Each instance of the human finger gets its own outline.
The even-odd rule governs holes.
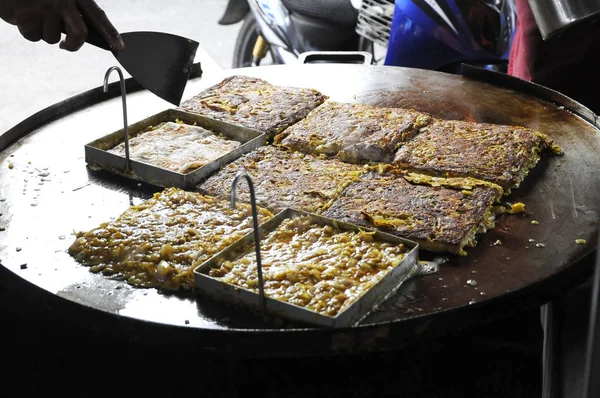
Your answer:
[[[18,24],[19,31],[24,38],[33,42],[37,42],[41,40],[42,34],[41,21],[36,21],[34,22],[27,22],[22,24]]]
[[[119,51],[124,48],[124,43],[119,33],[110,21],[104,11],[92,0],[78,0],[77,5],[80,11],[85,17],[88,22],[91,26],[89,27],[96,30],[108,43],[113,50]]]
[[[66,33],[66,37],[59,45],[60,48],[68,51],[76,51],[80,49],[88,35],[88,30],[84,21],[81,15],[75,7],[68,8],[63,11],[63,20]]]
[[[49,44],[55,44],[59,42],[61,38],[62,22],[58,16],[54,15],[49,15],[44,18],[42,29],[42,39]]]
[[[43,14],[35,10],[24,9],[14,14],[14,22],[17,26],[22,36],[28,40],[35,42],[41,40],[42,34],[42,28]]]

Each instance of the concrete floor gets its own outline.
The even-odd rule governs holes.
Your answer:
[[[77,94],[102,85],[105,72],[110,67],[119,64],[110,53],[86,44],[77,52],[71,53],[42,42],[32,43],[23,38],[16,27],[0,20],[0,49],[3,55],[0,61],[0,135],[24,119],[48,106]],[[167,2],[160,0],[96,0],[120,32],[137,31],[159,31],[183,36],[200,42],[200,46],[225,69],[231,66],[234,43],[240,24],[229,26],[219,26],[217,22],[225,9],[228,0],[171,0]],[[203,52],[198,52],[196,62],[202,62]]]

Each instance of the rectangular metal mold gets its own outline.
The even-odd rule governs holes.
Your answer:
[[[395,243],[404,243],[408,249],[407,254],[400,264],[386,274],[383,278],[347,307],[334,317],[319,313],[296,305],[270,298],[265,296],[265,309],[268,313],[288,319],[324,327],[344,327],[355,326],[377,306],[383,302],[399,288],[401,284],[418,273],[419,245],[415,242],[376,230],[370,229],[309,213],[287,208],[261,225],[259,229],[261,239],[276,228],[286,219],[303,215],[310,216],[313,221],[322,225],[330,225],[337,229],[344,230],[361,230],[375,232],[374,237],[379,240]],[[208,275],[210,269],[224,259],[230,260],[254,250],[253,232],[249,234],[234,243],[199,266],[194,271],[195,285],[200,294],[222,303],[251,310],[255,313],[260,313],[260,294],[222,282]]]
[[[106,151],[125,141],[125,133],[122,129],[85,145],[85,160],[91,168],[99,168],[124,177],[148,183],[162,188],[173,187],[184,189],[192,189],[202,181],[225,165],[235,160],[244,154],[266,144],[266,137],[264,133],[251,129],[225,122],[175,109],[169,109],[128,126],[128,135],[130,139],[152,127],[164,122],[173,122],[179,120],[186,124],[196,125],[242,143],[238,148],[203,166],[187,174],[183,174],[131,159],[130,161],[131,171],[126,170],[126,157],[107,152]]]

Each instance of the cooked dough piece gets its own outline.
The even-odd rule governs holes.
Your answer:
[[[313,89],[279,86],[273,85],[264,80],[252,77],[236,75],[228,78],[193,97],[183,102],[179,107],[186,111],[204,115],[217,119],[234,123],[266,133],[269,138],[303,118],[313,109],[327,99],[325,95]]]
[[[287,207],[318,214],[325,210],[343,189],[362,175],[367,170],[362,166],[349,164],[333,159],[325,159],[302,153],[270,146],[265,146],[257,149],[224,167],[198,187],[200,192],[218,197],[229,198],[231,190],[231,184],[238,172],[245,171],[252,177],[255,188],[255,193],[258,204],[275,212],[282,210]],[[238,198],[246,203],[250,201],[247,182],[240,182],[237,190]]]
[[[461,255],[467,255],[463,248],[474,246],[476,242],[476,235],[494,227],[496,210],[493,205],[502,196],[502,188],[494,185],[479,185],[470,180],[460,185],[456,180],[452,183],[469,189],[461,189],[445,188],[443,184],[436,186],[411,184],[399,173],[388,171],[382,174],[370,172],[346,188],[340,197],[324,212],[324,216],[373,228],[377,228],[420,243],[424,249],[439,252],[449,252]]]
[[[69,254],[79,262],[90,267],[93,272],[102,272],[109,275],[117,274],[125,278],[132,285],[143,287],[161,287],[169,290],[186,289],[194,286],[193,269],[235,241],[252,231],[252,220],[250,206],[242,204],[231,210],[229,202],[174,188],[168,188],[139,205],[132,206],[113,221],[105,223],[90,231],[77,233],[75,242],[69,247]],[[273,215],[268,211],[259,207],[259,223],[268,219]]]
[[[187,174],[236,149],[240,146],[240,142],[221,137],[201,127],[172,122],[166,122],[155,129],[139,134],[129,140],[130,154],[131,159],[183,174]],[[122,143],[107,151],[125,157],[125,147]]]
[[[430,115],[410,109],[377,107],[361,104],[340,103],[333,101],[328,101],[309,113],[307,117],[293,126],[285,130],[275,138],[275,143],[306,153],[332,155],[337,155],[341,160],[352,163],[375,162],[391,162],[398,147],[415,135],[419,129],[427,125],[433,119]]]
[[[343,230],[316,223],[306,216],[298,216],[281,221],[280,225],[261,240],[261,256],[264,291],[267,297],[286,302],[329,316],[336,316],[358,299],[392,270],[400,264],[409,250],[404,244],[396,244],[373,239],[373,232]],[[248,246],[237,258],[225,259],[209,271],[209,275],[223,282],[259,293],[256,259],[253,246]]]
[[[529,172],[537,163],[543,150],[548,149],[556,151],[556,147],[548,137],[532,129],[516,126],[445,120],[438,120],[423,129],[420,134],[400,148],[396,153],[394,163],[401,168],[419,173],[443,177],[472,177],[492,182],[503,187],[508,194],[512,188],[517,188]]]

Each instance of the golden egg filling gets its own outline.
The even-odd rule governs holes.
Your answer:
[[[262,272],[265,296],[299,306],[327,316],[335,316],[349,306],[381,279],[404,259],[409,250],[405,245],[376,240],[373,236],[375,232],[343,230],[327,225],[320,225],[307,216],[297,216],[284,220],[261,240],[261,254]],[[220,281],[248,290],[259,292],[256,256],[253,245],[245,247],[245,253],[232,260],[224,259],[209,271],[209,275]]]
[[[252,231],[251,209],[249,205],[238,205],[236,209],[230,208],[229,202],[174,188],[168,188],[139,205],[132,206],[113,221],[104,223],[88,232],[78,232],[75,240],[68,250],[69,254],[79,262],[90,267],[91,272],[102,272],[108,275],[117,275],[123,277],[131,285],[142,287],[161,287],[169,290],[186,289],[194,286],[193,269],[235,241]],[[269,219],[273,215],[267,210],[259,208],[259,223]]]

